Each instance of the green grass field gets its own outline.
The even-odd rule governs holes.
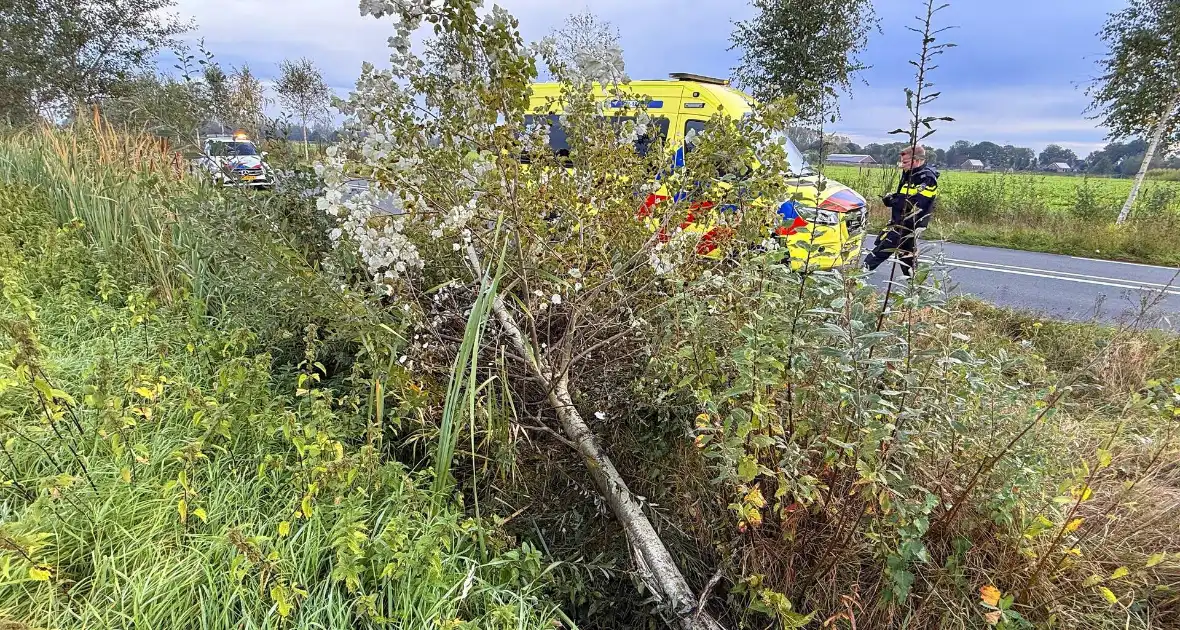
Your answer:
[[[941,198],[928,236],[961,242],[1164,265],[1180,265],[1180,182],[1146,181],[1127,224],[1115,227],[1115,220],[1132,186],[1133,180],[1033,173],[985,173],[946,171],[940,178]],[[824,174],[856,189],[870,201],[878,224],[886,220],[878,198],[896,187],[897,168],[824,167]]]

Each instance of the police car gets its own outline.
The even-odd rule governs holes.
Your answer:
[[[267,153],[259,151],[257,147],[243,131],[237,131],[231,135],[207,137],[204,142],[201,156],[194,160],[194,170],[200,173],[206,173],[214,184],[226,186],[273,189],[275,182],[274,172],[266,162]]]

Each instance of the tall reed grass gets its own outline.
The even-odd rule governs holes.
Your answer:
[[[90,240],[105,251],[115,253],[146,274],[142,281],[153,286],[167,303],[174,303],[184,292],[199,291],[202,275],[211,271],[196,253],[200,250],[194,234],[188,234],[179,218],[185,208],[208,198],[209,192],[202,182],[186,176],[187,168],[181,157],[163,141],[152,136],[119,133],[96,114],[78,117],[66,127],[42,126],[15,132],[0,142],[0,183],[32,185],[43,193],[54,216],[62,225],[79,222]],[[188,274],[182,272],[182,266],[188,267]]]

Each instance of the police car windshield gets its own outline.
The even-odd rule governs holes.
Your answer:
[[[212,157],[221,157],[252,156],[258,155],[257,149],[253,143],[247,141],[243,142],[235,141],[230,142],[212,142],[210,148]]]

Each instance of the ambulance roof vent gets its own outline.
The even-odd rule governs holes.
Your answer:
[[[693,81],[701,83],[725,86],[729,86],[729,81],[725,79],[721,79],[707,76],[689,73],[681,73],[672,73],[669,75],[673,80],[686,81]]]

